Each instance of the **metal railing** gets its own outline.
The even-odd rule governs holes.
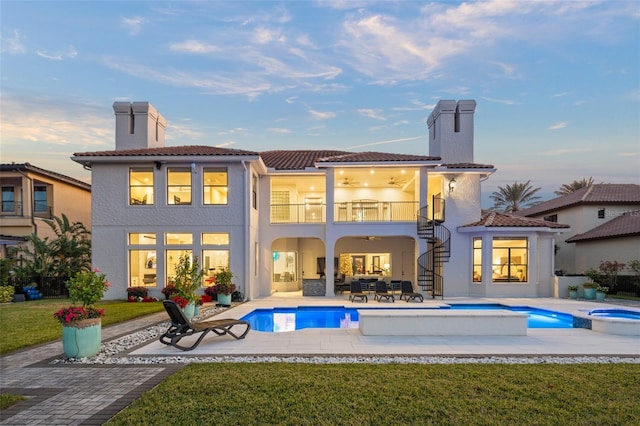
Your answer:
[[[23,207],[23,203],[18,201],[2,201],[0,215],[5,216],[28,217],[29,212],[25,215]],[[44,205],[37,203],[33,213],[34,217],[49,219],[53,217],[53,207],[48,205]]]
[[[393,202],[370,200],[358,200],[347,202],[339,202],[334,204],[334,222],[412,222],[416,221],[416,212],[419,202]],[[310,204],[271,204],[271,224],[277,224],[326,223],[326,204]]]
[[[349,202],[339,202],[334,204],[334,218],[335,222],[411,222],[416,221],[416,211],[418,206],[418,202],[411,201],[405,202],[379,201],[373,200],[358,200]]]

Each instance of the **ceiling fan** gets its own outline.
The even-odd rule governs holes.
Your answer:
[[[402,184],[406,183],[406,180],[404,179],[399,179],[393,177],[393,176],[388,180],[387,184],[391,186],[396,186],[400,187]]]
[[[360,182],[348,177],[346,177],[339,182],[339,186],[356,186],[360,184]]]

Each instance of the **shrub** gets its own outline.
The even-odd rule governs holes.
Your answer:
[[[176,288],[174,284],[173,283],[169,283],[163,288],[161,292],[166,296],[164,297],[168,300],[171,299],[172,296],[175,292],[176,294]]]
[[[0,286],[0,303],[8,302],[12,301],[15,290],[13,286]]]
[[[128,298],[131,297],[138,298],[142,299],[147,297],[148,295],[148,290],[146,287],[138,286],[136,287],[128,287],[127,290],[127,294]]]

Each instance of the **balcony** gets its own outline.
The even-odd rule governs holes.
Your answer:
[[[23,207],[21,202],[13,201],[2,201],[2,207],[0,215],[4,216],[23,216]]]
[[[347,202],[337,202],[334,206],[334,218],[335,222],[412,222],[416,220],[416,212],[418,208],[418,202],[411,201],[405,202],[382,201],[366,199]]]
[[[4,217],[8,217],[21,218],[29,217],[29,212],[25,215],[23,204],[22,202],[14,201],[3,201],[0,216]],[[35,211],[33,213],[34,217],[40,218],[49,219],[53,218],[53,210],[52,206],[47,205],[40,203],[36,203],[35,207]]]
[[[411,201],[407,202],[399,202],[368,200],[356,200],[347,202],[338,202],[334,204],[334,222],[415,222],[418,208],[418,202]],[[326,204],[271,204],[271,224],[285,224],[326,223]]]

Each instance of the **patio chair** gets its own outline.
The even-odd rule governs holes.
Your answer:
[[[357,299],[359,299],[367,304],[368,300],[367,295],[362,292],[362,286],[359,280],[353,280],[350,284],[350,290],[349,301],[354,301]]]
[[[160,336],[159,341],[164,344],[169,345],[184,351],[189,351],[197,347],[205,336],[211,331],[220,336],[228,334],[236,339],[243,339],[250,330],[249,322],[243,320],[231,319],[206,320],[190,322],[184,314],[176,302],[171,300],[164,300],[163,305],[171,320],[171,324],[168,330]],[[194,335],[201,333],[196,342],[189,346],[180,345],[179,343],[182,338]],[[236,334],[231,329],[236,326],[246,327],[242,334]]]
[[[423,302],[423,297],[420,293],[414,292],[413,287],[411,281],[401,281],[401,290],[400,301],[405,297],[407,302],[411,300],[415,301],[419,299],[420,302]]]
[[[395,298],[393,294],[388,292],[387,285],[386,281],[377,281],[375,284],[375,293],[374,300],[378,300],[379,303],[384,297],[387,302],[391,299],[391,302],[395,302]]]

